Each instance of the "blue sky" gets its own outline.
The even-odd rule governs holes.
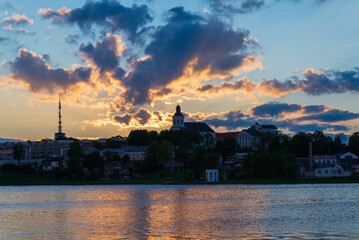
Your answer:
[[[56,130],[58,96],[62,97],[64,131],[71,137],[107,137],[117,135],[127,135],[130,130],[137,128],[161,130],[170,127],[175,106],[180,103],[188,121],[205,121],[219,132],[241,130],[256,122],[276,124],[284,133],[321,130],[330,133],[352,133],[357,131],[359,112],[358,100],[359,82],[358,58],[359,46],[358,0],[292,1],[264,0],[221,1],[211,0],[188,1],[111,1],[0,1],[0,108],[3,113],[0,119],[0,137],[35,139],[51,137]]]

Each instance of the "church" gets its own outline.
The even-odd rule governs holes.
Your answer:
[[[206,123],[200,122],[185,122],[184,120],[184,116],[181,112],[181,106],[177,105],[175,114],[173,116],[173,124],[170,130],[186,130],[199,132],[202,136],[206,135],[208,133],[213,136],[214,139],[215,137],[215,131],[209,127]]]

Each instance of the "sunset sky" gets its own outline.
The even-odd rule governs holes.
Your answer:
[[[127,1],[0,1],[0,137],[29,139],[34,140],[50,137],[57,131],[57,103],[60,95],[63,107],[63,130],[67,136],[80,137],[108,137],[118,135],[126,136],[133,129],[161,130],[170,128],[175,107],[179,103],[188,121],[205,121],[217,132],[241,130],[257,122],[264,124],[274,124],[285,133],[321,130],[327,133],[352,133],[359,130],[359,0],[253,0],[219,1],[215,0]]]

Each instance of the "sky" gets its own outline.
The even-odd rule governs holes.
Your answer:
[[[358,131],[359,117],[359,1],[355,0],[199,0],[161,1],[157,0],[131,1],[104,0],[100,1],[0,1],[0,138],[16,138],[34,140],[53,137],[57,130],[58,102],[61,97],[63,130],[67,136],[82,138],[95,138],[127,135],[133,129],[161,130],[170,128],[176,105],[180,104],[187,121],[202,121],[210,125],[216,132],[239,131],[255,123],[276,125],[281,132],[292,134],[300,131],[351,134]]]

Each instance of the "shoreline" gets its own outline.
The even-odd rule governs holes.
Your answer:
[[[118,180],[95,180],[91,181],[79,180],[58,180],[52,179],[48,181],[32,181],[29,179],[24,181],[12,182],[1,181],[0,186],[51,186],[49,185],[68,186],[72,185],[75,186],[98,185],[274,185],[297,184],[336,184],[343,183],[347,184],[350,183],[359,183],[359,179],[337,178],[324,178],[320,179],[248,179],[225,181],[221,181],[213,183],[207,182],[197,182],[195,181],[191,182],[169,181],[163,181],[144,179]]]

